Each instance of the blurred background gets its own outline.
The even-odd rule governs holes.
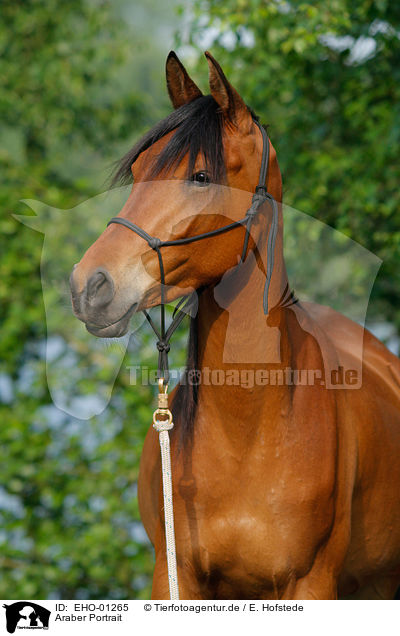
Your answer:
[[[400,279],[399,145],[400,134],[400,4],[382,0],[296,2],[292,0],[145,0],[65,0],[61,3],[50,0],[2,1],[0,28],[0,246],[0,446],[0,598],[83,598],[149,598],[154,555],[140,522],[136,497],[136,482],[143,439],[151,418],[153,399],[151,387],[131,385],[127,365],[143,363],[155,368],[156,356],[145,331],[141,343],[130,343],[106,411],[85,421],[68,415],[53,404],[46,381],[45,358],[46,326],[40,274],[43,235],[17,222],[10,214],[32,214],[20,199],[37,199],[56,209],[69,209],[106,190],[112,164],[154,123],[171,111],[165,88],[164,68],[166,55],[173,47],[203,90],[207,92],[207,66],[201,53],[210,48],[229,78],[266,125],[277,151],[284,180],[284,202],[340,230],[383,260],[371,297],[366,324],[398,354],[400,323],[398,295]],[[181,365],[185,357],[185,331],[183,327],[174,363]],[[96,395],[96,383],[87,378],[87,396]]]

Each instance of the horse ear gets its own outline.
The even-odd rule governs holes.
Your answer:
[[[185,104],[190,102],[198,97],[202,96],[202,93],[195,83],[192,81],[187,72],[174,51],[171,51],[167,57],[166,66],[166,79],[168,92],[172,103],[175,109],[176,109]]]
[[[228,81],[219,64],[207,50],[205,53],[209,67],[209,83],[212,96],[219,105],[225,117],[234,123],[238,127],[246,126],[246,131],[251,126],[252,120],[249,110],[240,95]]]

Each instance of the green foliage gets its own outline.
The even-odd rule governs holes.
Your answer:
[[[343,0],[309,2],[265,0],[195,0],[189,43],[198,51],[208,47],[221,63],[228,77],[269,128],[271,139],[276,148],[283,176],[285,202],[337,228],[379,256],[384,262],[377,279],[369,312],[370,319],[391,321],[400,330],[400,308],[397,301],[400,282],[400,192],[398,187],[400,172],[398,157],[400,136],[400,5],[382,0],[354,2]],[[204,59],[200,59],[199,70],[204,67]]]

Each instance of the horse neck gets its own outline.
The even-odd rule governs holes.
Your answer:
[[[200,295],[198,319],[198,367],[201,371],[202,382],[199,393],[199,407],[205,403],[208,414],[222,425],[237,420],[239,412],[241,421],[246,421],[247,432],[251,431],[256,419],[254,415],[265,409],[272,411],[275,407],[281,409],[287,393],[287,386],[270,386],[254,382],[254,386],[250,387],[252,376],[256,381],[256,372],[283,369],[290,364],[291,354],[284,311],[272,310],[268,317],[264,315],[262,302],[265,280],[265,274],[251,251],[244,263],[228,273],[218,285],[208,288]],[[275,263],[269,291],[269,307],[277,306],[288,283],[286,269],[283,257],[282,232],[280,230],[275,249]],[[273,314],[276,318],[274,325],[270,319]]]

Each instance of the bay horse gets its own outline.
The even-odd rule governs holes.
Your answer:
[[[178,574],[181,599],[391,599],[400,583],[400,362],[371,333],[327,307],[296,301],[289,287],[283,252],[283,220],[280,212],[267,316],[261,308],[265,279],[264,260],[272,208],[265,204],[254,221],[245,261],[238,266],[245,233],[242,225],[202,241],[163,248],[165,291],[161,297],[160,266],[156,253],[137,234],[120,225],[110,225],[84,255],[71,274],[72,301],[75,314],[97,337],[116,337],[126,333],[131,314],[197,291],[198,313],[191,319],[187,370],[202,373],[203,383],[180,385],[171,396],[175,427],[171,434],[171,449]],[[116,178],[133,178],[132,192],[118,217],[134,223],[152,236],[182,238],[221,228],[228,218],[237,222],[246,210],[245,198],[255,191],[264,142],[256,117],[226,78],[218,62],[208,53],[210,95],[203,95],[173,51],[166,62],[167,88],[175,110],[146,134],[122,160]],[[138,494],[142,521],[156,552],[152,599],[169,599],[163,518],[161,473],[157,433],[150,427],[145,440],[141,460]],[[304,369],[324,378],[327,357],[362,369],[361,384],[332,390],[323,382],[265,382],[267,372],[286,373],[287,369]],[[277,203],[282,201],[282,181],[274,146],[269,142],[267,189]],[[219,380],[222,372],[232,369],[259,372],[263,381],[250,386]],[[206,381],[214,371],[218,382]],[[354,343],[363,342],[362,353]]]

